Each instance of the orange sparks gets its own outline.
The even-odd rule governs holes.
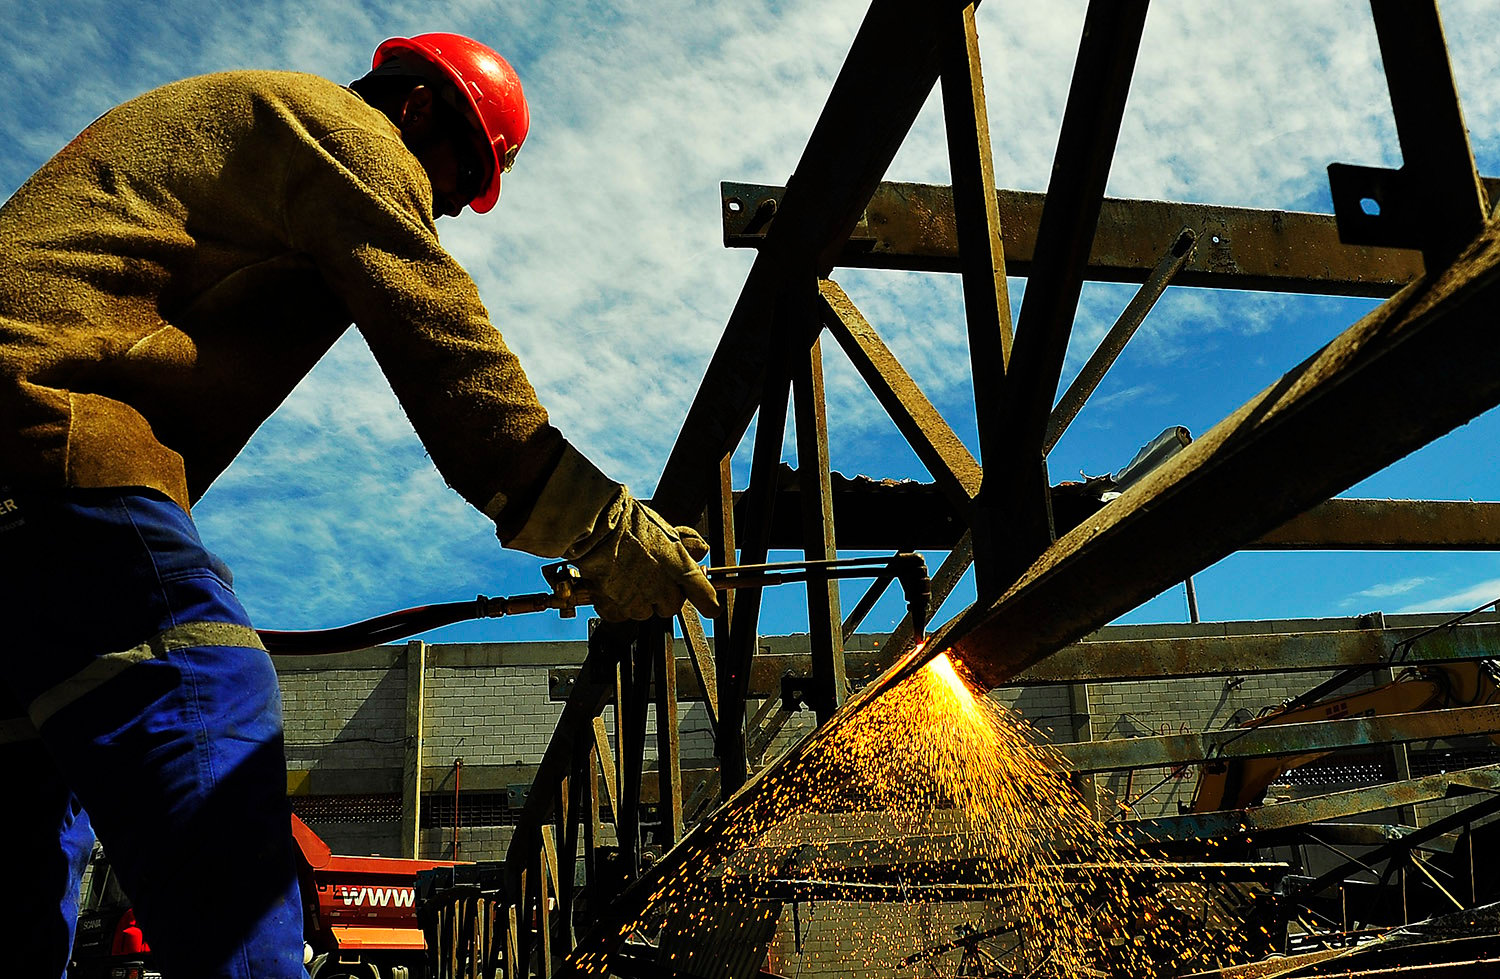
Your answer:
[[[1206,929],[1207,901],[1189,886],[1153,888],[1149,868],[1138,882],[1131,877],[1152,860],[1099,820],[1094,803],[1085,801],[1057,754],[1022,717],[970,685],[946,653],[855,712],[838,715],[747,796],[709,820],[716,828],[660,887],[656,921],[667,919],[680,940],[706,942],[722,925],[721,909],[795,882],[815,889],[794,922],[783,915],[773,958],[784,970],[877,979],[906,968],[913,977],[957,969],[963,956],[980,953],[977,940],[967,954],[955,935],[994,933],[990,967],[1001,973],[1050,977],[1081,974],[1148,979],[1237,957],[1230,929]],[[880,898],[870,880],[887,881],[910,896]]]

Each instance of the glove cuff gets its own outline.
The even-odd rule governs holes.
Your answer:
[[[541,557],[572,557],[574,548],[592,535],[598,523],[624,491],[622,485],[610,479],[569,443],[564,443],[562,456],[544,485],[522,527],[504,543],[507,547],[523,550]]]

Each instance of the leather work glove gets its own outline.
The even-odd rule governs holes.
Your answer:
[[[708,547],[700,535],[688,526],[673,527],[651,508],[634,499],[623,486],[599,521],[604,530],[588,550],[570,557],[585,579],[594,583],[594,607],[605,620],[645,620],[653,615],[670,618],[678,614],[687,599],[704,615],[713,616],[720,610],[715,590],[696,561],[708,554]]]
[[[690,527],[674,527],[653,510],[635,499],[623,485],[611,480],[569,444],[545,485],[524,525],[505,545],[545,557],[560,557],[575,564],[591,587],[596,611],[608,621],[642,620],[655,615],[668,618],[677,615],[686,599],[702,613],[711,617],[720,611],[716,591],[696,562],[709,552],[701,536]]]

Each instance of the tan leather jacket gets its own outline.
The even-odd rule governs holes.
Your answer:
[[[430,182],[390,121],[348,89],[312,75],[244,70],[191,78],[147,93],[108,112],[48,162],[0,210],[0,484],[37,488],[138,486],[160,490],[186,508],[195,501],[352,321],[360,329],[440,472],[465,498],[505,525],[539,490],[564,448],[518,362],[492,324],[469,275],[443,250],[436,235]]]

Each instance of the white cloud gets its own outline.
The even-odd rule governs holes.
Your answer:
[[[1344,604],[1349,604],[1361,598],[1371,598],[1382,599],[1407,594],[1435,580],[1426,576],[1417,576],[1389,582],[1379,583],[1354,593]]]
[[[1399,612],[1419,613],[1424,612],[1467,611],[1495,601],[1500,598],[1500,577],[1479,582],[1460,591],[1430,600],[1417,603],[1401,608]]]

